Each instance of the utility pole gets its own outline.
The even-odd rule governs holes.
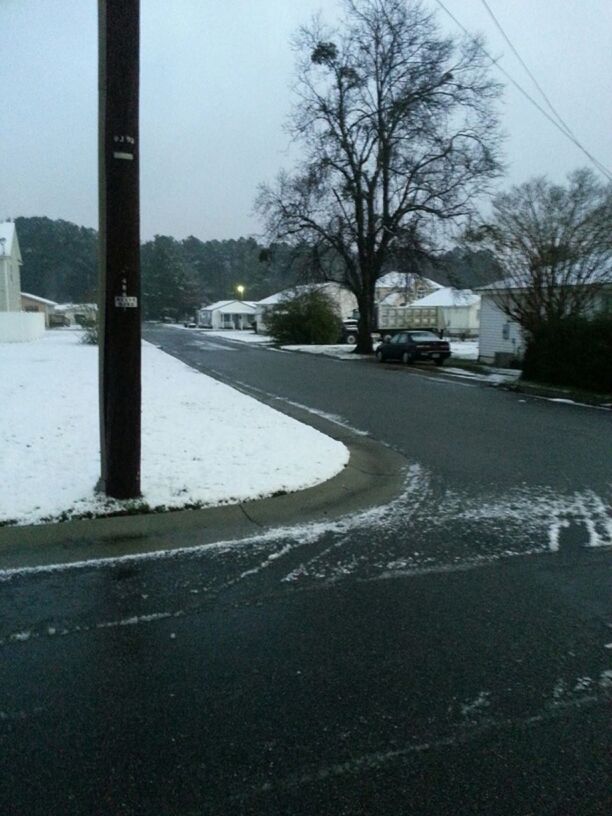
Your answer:
[[[140,232],[139,227],[139,0],[98,0],[99,14],[99,148],[100,288],[99,345],[101,466],[101,488],[108,495],[120,499],[135,498],[140,495],[141,402]]]

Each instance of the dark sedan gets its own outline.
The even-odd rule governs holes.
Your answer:
[[[439,338],[435,333],[426,331],[407,331],[396,334],[387,342],[383,342],[376,351],[376,357],[381,362],[396,360],[408,364],[421,360],[430,360],[440,367],[451,355],[449,342]]]

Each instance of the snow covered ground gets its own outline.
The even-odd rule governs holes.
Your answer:
[[[348,450],[340,443],[200,373],[149,344],[143,345],[142,484],[143,502],[151,508],[175,508],[233,503],[286,491],[296,491],[334,477],[348,462]],[[34,523],[88,513],[102,514],[115,511],[125,505],[94,493],[99,474],[99,445],[97,347],[80,344],[80,330],[53,330],[36,342],[0,344],[0,458],[3,477],[0,483],[0,522]]]

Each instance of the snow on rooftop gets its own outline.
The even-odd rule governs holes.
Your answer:
[[[235,313],[252,312],[255,307],[256,303],[251,301],[229,300],[221,300],[209,305],[202,307],[202,311],[214,311],[219,310],[224,311],[228,311],[230,306],[232,312]]]
[[[312,283],[296,285],[272,294],[258,301],[256,305],[274,305],[286,300],[296,297],[304,293],[334,287],[339,287],[348,291],[342,284],[334,281],[326,281],[328,282]]]
[[[441,288],[441,285],[434,281],[425,277],[417,275],[413,273],[405,273],[396,271],[392,271],[380,277],[376,283],[376,288],[411,288],[420,283],[433,289]]]
[[[49,300],[40,296],[25,292],[21,291],[21,296],[44,304],[56,306],[59,305],[55,301]]]
[[[415,306],[448,307],[465,307],[480,304],[481,297],[468,289],[462,290],[451,287],[443,287],[416,301],[410,305]]]
[[[191,368],[146,342],[143,346],[142,463],[142,499],[152,508],[176,508],[200,504],[204,506],[232,503],[303,489],[331,478],[348,463],[348,451],[343,444]],[[48,332],[40,340],[24,343],[0,344],[0,399],[3,415],[0,432],[3,471],[11,476],[0,481],[0,522],[28,524],[69,515],[91,512],[103,515],[124,506],[95,493],[99,472],[98,379],[98,347],[80,343],[81,331],[68,329]]]

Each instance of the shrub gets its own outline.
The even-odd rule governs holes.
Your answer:
[[[266,320],[269,333],[276,342],[283,345],[333,344],[339,341],[342,329],[342,323],[333,301],[321,291],[313,290],[286,300],[276,306]]]
[[[98,345],[98,324],[97,317],[81,321],[81,327],[83,328],[83,332],[81,336],[81,342],[85,344],[94,345]]]
[[[523,378],[547,384],[571,387],[605,393],[612,393],[612,316],[603,316],[592,319],[580,318],[569,318],[554,322],[544,324],[528,339],[523,364]]]

